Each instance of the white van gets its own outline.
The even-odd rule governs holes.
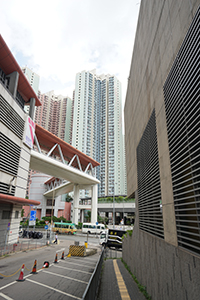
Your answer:
[[[100,234],[101,232],[105,230],[105,226],[104,224],[100,224],[96,225],[95,223],[83,223],[82,229],[82,233],[90,233],[88,234],[93,233]]]
[[[99,242],[100,245],[105,246],[106,246],[108,238],[108,230],[103,231],[100,235]]]

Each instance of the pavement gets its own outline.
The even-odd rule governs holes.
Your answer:
[[[141,293],[137,285],[128,271],[125,267],[121,260],[122,259],[115,259],[121,256],[121,253],[115,252],[115,254],[108,257],[103,263],[103,268],[101,273],[101,277],[98,295],[97,300],[108,300],[112,299],[119,300],[123,299],[124,300],[146,300],[145,296]],[[91,256],[96,253],[101,251],[97,245],[98,244],[89,243],[86,252],[86,256]],[[72,245],[72,241],[66,241],[62,240],[64,241],[60,241],[59,245],[51,245],[56,248],[60,246],[65,248],[66,254],[71,243]],[[84,244],[82,241],[80,244]]]
[[[125,267],[121,260],[122,259],[108,259],[104,261],[104,262],[102,275],[99,290],[98,296],[97,300],[108,300],[112,299],[119,300],[123,299],[124,300],[130,300],[128,299],[135,300],[146,300],[145,296],[140,292],[138,287],[137,285],[128,271]],[[118,268],[117,270],[116,268],[116,263]]]

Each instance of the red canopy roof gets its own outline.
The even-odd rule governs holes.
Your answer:
[[[28,205],[40,205],[40,202],[35,200],[27,199],[13,196],[5,194],[0,194],[0,200],[1,204],[2,202],[15,204]]]
[[[22,71],[20,67],[6,44],[1,35],[0,36],[0,67],[6,75],[8,75],[13,72],[16,71],[19,73],[18,90],[21,95],[25,101],[25,102],[29,102],[30,98],[35,98],[36,104],[35,102],[36,107],[41,105],[41,103],[31,86],[27,79],[25,75]]]
[[[60,145],[62,152],[63,155],[65,160],[69,161],[73,158],[76,153],[78,156],[83,170],[84,170],[90,162],[94,168],[95,167],[101,164],[80,151],[64,141],[37,124],[36,123],[36,128],[35,130],[36,136],[39,142],[41,149],[48,151],[53,147],[56,143]],[[59,151],[57,146],[52,153],[58,156],[59,156]],[[75,159],[72,165],[76,168],[78,164],[76,159]]]

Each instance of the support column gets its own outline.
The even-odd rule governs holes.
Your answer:
[[[78,224],[78,213],[79,197],[79,187],[78,185],[74,185],[74,192],[73,207],[73,224],[74,222],[77,226]]]
[[[83,208],[81,211],[81,221],[83,224],[84,220],[84,214],[85,210]]]
[[[30,104],[29,111],[29,115],[33,121],[34,119],[35,105],[35,98],[30,98]]]
[[[97,212],[98,196],[98,186],[97,184],[93,186],[92,187],[92,196],[91,211],[91,223],[96,223],[97,221]]]

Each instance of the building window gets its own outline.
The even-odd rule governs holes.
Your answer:
[[[155,111],[154,109],[147,125],[137,148],[137,155],[138,189],[138,199],[139,221],[139,227],[140,229],[157,236],[164,239],[163,219],[162,212],[161,192],[160,181],[159,162],[158,157],[157,134],[156,129],[156,124]]]
[[[15,211],[15,219],[18,219],[19,215],[19,211]]]
[[[52,199],[47,199],[47,206],[52,206]],[[55,204],[55,200],[53,200],[53,207]]]
[[[10,219],[11,213],[11,211],[4,211],[3,209],[2,214],[2,219]]]
[[[199,8],[185,37],[167,78],[163,88],[164,94],[168,138],[169,146],[173,192],[178,244],[178,245],[190,251],[200,254],[200,158],[200,140],[199,136],[200,120],[200,93],[199,95],[200,83],[199,60],[200,51],[199,48],[200,8]]]

